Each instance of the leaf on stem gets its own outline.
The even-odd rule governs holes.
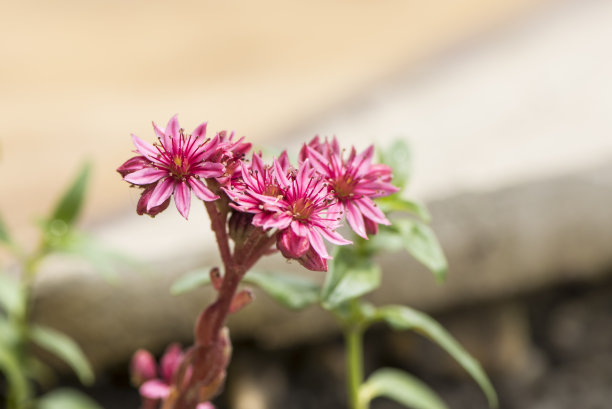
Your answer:
[[[432,229],[428,226],[418,221],[406,219],[394,220],[393,227],[399,231],[403,239],[406,250],[426,267],[433,272],[438,282],[443,282],[446,277],[448,267],[447,262],[441,247]]]
[[[38,400],[37,409],[104,409],[100,405],[84,394],[76,390],[67,388],[62,388],[51,391]]]
[[[403,140],[397,139],[386,149],[380,149],[380,161],[393,169],[393,184],[403,189],[409,182],[412,170],[412,165],[411,152],[408,144]]]
[[[433,341],[450,354],[472,377],[478,384],[485,394],[491,408],[497,408],[498,402],[496,393],[488,377],[478,362],[436,321],[426,314],[405,306],[396,305],[392,305],[378,308],[377,312],[371,322],[379,320],[383,320],[396,330],[411,330],[417,332]]]
[[[68,336],[56,330],[46,327],[33,324],[30,328],[30,335],[33,342],[52,353],[66,362],[75,372],[83,384],[88,385],[92,384],[94,380],[94,373],[87,359],[78,344]]]
[[[253,284],[257,286],[275,300],[284,306],[296,310],[303,309],[317,302],[320,290],[320,287],[312,281],[304,277],[278,273],[262,273],[254,271],[250,271],[244,276],[244,281]]]
[[[75,180],[73,182],[61,197],[49,219],[49,222],[57,221],[62,222],[68,227],[72,226],[78,217],[82,208],[86,187],[90,172],[91,165],[87,162],[81,169]]]
[[[369,376],[367,380],[360,388],[359,394],[360,402],[363,407],[369,407],[369,402],[376,397],[387,397],[407,407],[415,409],[449,409],[446,405],[431,388],[415,377],[400,370],[388,368],[383,368],[376,371]]]
[[[422,203],[401,197],[399,193],[377,199],[376,201],[382,211],[386,213],[394,211],[411,213],[421,219],[423,222],[428,223],[431,221],[431,215],[426,206]]]
[[[369,258],[357,254],[353,248],[348,247],[337,247],[332,262],[331,262],[321,294],[321,300],[324,307],[328,309],[335,309],[345,302],[370,292],[377,288],[380,284],[381,275],[380,268],[372,262]]]

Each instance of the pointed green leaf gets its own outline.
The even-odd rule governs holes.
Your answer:
[[[369,258],[358,255],[352,247],[347,246],[343,247],[337,247],[332,261],[331,261],[321,295],[321,300],[325,308],[332,309],[349,300],[368,293],[377,288],[380,284],[381,275],[380,268],[372,262]]]
[[[317,302],[320,290],[320,287],[314,282],[303,277],[279,273],[263,273],[251,271],[245,275],[244,280],[245,281],[256,285],[270,296],[276,301],[289,308],[296,310],[305,308]]]
[[[64,226],[69,227],[73,225],[80,213],[84,201],[84,197],[91,166],[88,162],[82,168],[76,178],[61,198],[55,208],[49,220],[49,224],[55,222],[56,226],[50,226],[50,228],[58,230],[63,230]],[[59,222],[63,223],[61,227]]]
[[[24,307],[24,292],[19,282],[14,278],[1,271],[0,272],[0,307],[9,315],[19,315]]]
[[[26,378],[25,371],[21,368],[15,352],[10,346],[0,343],[0,371],[5,375],[8,385],[10,399],[14,401],[17,405],[17,407],[23,407],[28,399],[29,395],[29,386]]]
[[[102,406],[83,393],[73,389],[63,388],[51,391],[38,400],[38,403],[36,409],[103,409]]]
[[[414,409],[449,409],[446,405],[431,388],[415,377],[400,370],[388,368],[384,368],[378,370],[369,376],[368,380],[361,386],[359,393],[360,402],[365,407],[369,407],[368,403],[373,399],[377,397],[387,397],[407,407]]]
[[[87,359],[78,344],[68,336],[56,330],[47,327],[36,325],[32,325],[30,329],[30,336],[33,342],[52,353],[66,362],[75,372],[83,384],[88,385],[93,383],[94,379],[94,373]]]
[[[403,189],[409,182],[412,170],[412,163],[411,152],[408,143],[401,139],[397,139],[386,149],[379,150],[380,154],[380,161],[393,169],[393,184]]]
[[[170,290],[171,294],[177,295],[189,292],[203,286],[210,284],[210,269],[206,268],[201,268],[187,273],[174,282]]]
[[[441,247],[432,229],[424,224],[417,221],[405,219],[395,220],[393,227],[397,229],[401,234],[407,251],[430,270],[433,272],[438,282],[444,281],[447,273],[447,262]]]
[[[491,408],[497,408],[498,403],[495,391],[488,377],[478,362],[436,321],[426,314],[405,306],[395,305],[390,306],[380,307],[375,317],[372,321],[379,320],[385,321],[393,328],[397,330],[411,330],[417,332],[433,341],[449,353],[472,377],[478,384],[486,395]]]
[[[416,201],[403,198],[398,194],[394,194],[389,196],[383,197],[376,201],[382,211],[386,213],[397,211],[410,213],[420,218],[424,222],[429,223],[431,220],[431,215],[425,205]]]

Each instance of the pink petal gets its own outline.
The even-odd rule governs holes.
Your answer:
[[[345,206],[347,211],[346,214],[346,218],[350,226],[355,232],[355,233],[364,238],[367,239],[367,238],[363,216],[359,210],[351,201],[347,201]]]
[[[341,245],[352,244],[352,242],[344,238],[338,233],[334,231],[323,228],[316,228],[317,232],[318,232],[328,241],[334,244]]]
[[[174,191],[174,200],[178,210],[181,215],[187,220],[190,208],[191,196],[191,192],[186,182],[179,182]]]
[[[380,224],[390,225],[390,223],[383,213],[375,204],[372,200],[366,197],[363,197],[355,201],[356,205],[364,216]]]
[[[324,259],[329,259],[331,258],[328,253],[324,244],[323,240],[319,234],[312,229],[308,229],[308,237],[312,247],[319,256]]]
[[[195,194],[198,198],[204,201],[214,201],[220,197],[216,195],[205,186],[203,182],[199,180],[194,178],[189,178],[188,183]]]
[[[163,399],[169,396],[170,391],[169,386],[160,380],[154,379],[146,382],[140,387],[139,391],[142,396],[151,399]]]
[[[177,115],[174,115],[169,121],[167,125],[164,133],[166,136],[170,136],[174,139],[178,139],[180,126],[178,120]]]
[[[169,149],[171,145],[171,141],[168,135],[166,135],[162,129],[154,122],[152,122],[154,130],[155,133],[162,143],[162,144],[165,148]]]
[[[133,172],[125,176],[124,179],[126,181],[138,185],[144,185],[153,183],[157,181],[168,174],[167,170],[162,170],[152,167],[146,167],[146,168]]]
[[[159,151],[151,144],[142,140],[138,137],[132,133],[132,139],[135,146],[138,152],[146,157],[151,160],[156,160],[159,153]]]
[[[192,134],[194,137],[198,138],[205,137],[206,134],[207,122],[205,122],[196,127]]]
[[[278,160],[274,160],[275,173],[278,181],[279,181],[283,188],[290,185],[290,183],[286,175],[286,171]]]
[[[196,407],[196,409],[215,409],[215,406],[213,405],[209,402],[205,402],[203,403],[199,403]]]
[[[173,191],[175,182],[172,178],[169,177],[159,182],[151,194],[151,196],[147,205],[147,211],[161,204],[170,197]]]
[[[193,174],[194,174],[200,177],[205,178],[218,177],[223,175],[225,171],[225,168],[221,163],[205,162],[197,166],[197,168],[193,170]]]

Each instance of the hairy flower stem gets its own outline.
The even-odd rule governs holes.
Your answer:
[[[352,324],[344,330],[346,348],[347,382],[347,390],[349,401],[349,409],[368,409],[360,402],[359,395],[360,387],[363,381],[363,347],[362,343],[363,329],[357,324]]]
[[[193,373],[188,385],[179,388],[187,393],[182,393],[176,399],[172,407],[174,409],[194,409],[199,402],[198,397],[191,389],[196,386],[200,387],[212,384],[224,367],[219,367],[218,347],[221,342],[221,333],[230,311],[230,307],[242,279],[246,273],[270,248],[276,242],[276,232],[266,239],[257,242],[247,258],[237,262],[242,255],[238,254],[232,255],[229,244],[229,237],[226,229],[227,211],[220,209],[215,202],[204,202],[211,221],[211,226],[216,238],[224,267],[224,276],[216,300],[201,313],[195,327],[195,352],[193,358]]]

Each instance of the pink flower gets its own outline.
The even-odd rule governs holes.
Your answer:
[[[235,203],[229,205],[242,212],[255,214],[253,224],[267,229],[271,227],[265,223],[273,218],[274,211],[268,211],[262,208],[262,200],[257,196],[267,196],[275,198],[283,195],[283,188],[287,186],[283,182],[287,183],[287,176],[290,171],[290,165],[288,159],[287,153],[284,151],[276,162],[274,166],[266,166],[259,155],[253,154],[251,163],[249,168],[243,161],[240,170],[240,180],[224,190],[227,194]]]
[[[232,186],[236,180],[241,177],[241,172],[240,165],[245,155],[250,151],[252,144],[244,141],[246,137],[242,137],[237,140],[234,140],[234,132],[230,133],[227,137],[227,131],[222,131],[217,134],[219,138],[219,144],[220,148],[216,156],[213,158],[215,162],[222,163],[225,167],[224,175],[217,177],[217,181],[223,186]]]
[[[340,215],[334,205],[335,199],[330,194],[327,184],[315,171],[306,160],[296,173],[290,172],[286,158],[275,160],[272,167],[264,167],[259,158],[255,156],[250,170],[245,165],[242,170],[245,187],[243,191],[227,193],[235,202],[234,209],[255,214],[252,223],[265,229],[274,228],[279,230],[277,246],[285,257],[300,260],[308,255],[302,264],[309,268],[326,269],[324,260],[330,258],[324,243],[323,238],[332,243],[342,245],[351,243],[335,231],[339,226]]]
[[[218,198],[206,185],[201,179],[220,177],[225,171],[223,164],[210,160],[218,152],[220,140],[218,136],[210,140],[205,139],[206,129],[206,123],[199,125],[191,135],[185,134],[179,125],[176,114],[168,123],[164,132],[153,122],[154,129],[159,141],[151,145],[132,134],[132,138],[137,151],[140,155],[130,159],[117,169],[126,181],[144,188],[138,208],[138,214],[146,213],[153,216],[166,208],[172,195],[178,210],[183,217],[188,218],[191,200],[189,192],[193,191],[198,198],[205,201],[212,201]]]
[[[316,136],[308,145],[304,145],[300,153],[300,158],[303,162],[308,158],[312,165],[329,183],[334,196],[341,211],[346,214],[347,221],[353,230],[360,236],[367,239],[367,233],[375,234],[377,230],[377,224],[389,225],[390,223],[383,213],[371,199],[386,196],[398,191],[399,189],[391,184],[392,172],[391,168],[382,164],[371,164],[373,153],[373,145],[358,155],[353,147],[346,161],[335,137],[330,144],[327,139],[322,144]]]

